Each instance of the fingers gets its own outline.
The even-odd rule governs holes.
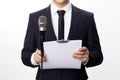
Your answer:
[[[82,53],[80,54],[89,54],[89,51],[87,47],[82,47],[77,50],[80,52]]]
[[[89,52],[87,48],[86,47],[82,47],[77,50],[79,51],[75,51],[73,54],[73,57],[82,61],[83,63],[87,61],[89,57]]]
[[[48,56],[44,55],[43,60],[43,62],[46,62],[47,61],[47,57]]]
[[[82,54],[78,52],[79,53],[75,53],[73,54],[73,58],[80,60],[83,64],[84,63],[89,59],[89,55],[87,54]]]
[[[87,51],[88,50],[87,47],[83,47],[79,48],[80,53],[82,51]]]
[[[73,53],[73,57],[76,58],[81,59],[82,58],[86,58],[88,55],[83,52],[77,52],[77,51]]]

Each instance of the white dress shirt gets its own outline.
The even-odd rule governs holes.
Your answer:
[[[60,10],[64,10],[65,11],[64,20],[64,39],[67,40],[69,33],[71,23],[71,19],[72,9],[70,1],[65,7],[61,8],[58,7],[52,3],[51,6],[51,15],[53,27],[55,34],[58,40],[58,19],[59,17],[57,11]]]
[[[58,19],[59,17],[57,11],[60,10],[64,10],[65,11],[64,20],[64,40],[67,40],[69,34],[71,23],[72,9],[71,3],[69,2],[65,7],[61,8],[57,7],[55,4],[51,3],[50,10],[51,8],[51,15],[53,27],[55,34],[58,40]],[[34,65],[39,65],[35,63],[34,58],[34,54],[36,53],[33,53],[31,57],[31,63]]]

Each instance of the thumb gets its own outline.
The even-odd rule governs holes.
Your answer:
[[[41,55],[41,50],[38,50],[37,48],[36,53],[40,55]]]

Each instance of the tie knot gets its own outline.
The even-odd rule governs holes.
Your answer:
[[[64,15],[65,13],[65,11],[63,10],[59,10],[57,11],[58,15]]]

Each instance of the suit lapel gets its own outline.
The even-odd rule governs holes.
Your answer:
[[[45,41],[50,41],[57,40],[56,36],[54,32],[52,21],[51,16],[51,14],[50,5],[46,10],[44,14],[47,18],[47,24],[46,28],[47,28],[45,35]]]
[[[71,24],[69,33],[68,40],[74,39],[73,38],[79,24],[81,17],[80,12],[77,8],[72,5],[72,13]]]

